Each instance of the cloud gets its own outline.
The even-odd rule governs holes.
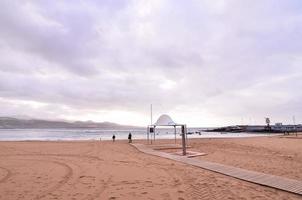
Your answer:
[[[164,112],[170,113],[179,121],[198,126],[239,123],[242,118],[249,119],[254,118],[255,123],[263,123],[263,117],[270,115],[272,120],[288,122],[293,114],[299,122],[301,110],[299,102],[301,85],[302,43],[300,39],[302,31],[302,3],[298,0],[277,2],[272,0],[258,1],[221,0],[217,1],[174,1],[170,0],[158,1],[130,1],[84,1],[74,4],[67,1],[54,2],[50,1],[37,2],[33,1],[1,1],[0,26],[0,95],[2,103],[0,115],[13,115],[25,112],[36,117],[101,120],[142,125],[149,122],[148,116],[149,104],[153,103],[155,111],[158,115]],[[37,107],[33,106],[40,104],[44,106]],[[117,117],[128,115],[133,117]]]

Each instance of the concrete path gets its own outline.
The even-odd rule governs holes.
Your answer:
[[[234,167],[212,162],[204,161],[199,159],[193,158],[189,158],[182,156],[171,154],[154,150],[145,145],[141,144],[131,144],[135,147],[140,151],[144,153],[169,159],[205,169],[236,178],[239,179],[258,184],[278,189],[297,194],[302,195],[302,181],[295,180],[273,175],[266,174],[258,172],[243,169]]]

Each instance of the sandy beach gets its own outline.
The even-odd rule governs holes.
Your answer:
[[[285,137],[267,137],[263,138],[259,137],[253,138],[228,139],[218,140],[194,140],[189,144],[198,151],[206,152],[209,155],[199,158],[211,161],[242,168],[289,178],[302,181],[302,137],[297,138],[293,137]]]
[[[239,180],[212,172],[165,159],[141,153],[124,141],[118,141],[114,143],[110,141],[74,141],[72,142],[0,142],[0,199],[7,200],[22,199],[26,200],[37,199],[119,199],[243,199],[301,199],[301,196]],[[222,139],[199,139],[189,140],[193,150],[205,152],[209,155],[198,158],[254,170],[291,178],[302,181],[302,139],[294,139],[274,137],[270,138]],[[168,141],[159,141],[163,143]]]
[[[298,137],[292,136],[257,137],[248,138],[216,139],[192,139],[188,141],[190,148],[187,150],[198,152],[202,152],[208,154],[205,156],[197,157],[200,159],[219,163],[232,166],[255,171],[275,175],[302,181],[302,137],[301,133]],[[172,153],[180,150],[163,150],[166,152],[170,152]]]

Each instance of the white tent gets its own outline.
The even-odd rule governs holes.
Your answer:
[[[177,125],[172,119],[169,115],[164,114],[160,116],[156,122],[156,123],[153,124],[153,126],[175,126]]]

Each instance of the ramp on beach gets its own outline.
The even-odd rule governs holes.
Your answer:
[[[165,158],[180,162],[187,164],[205,169],[222,174],[236,178],[242,180],[250,182],[269,187],[278,189],[296,194],[302,195],[302,181],[295,180],[278,176],[252,171],[234,167],[212,162],[202,160],[174,154],[167,153],[159,151],[154,150],[150,148],[146,145],[140,144],[131,144],[135,147],[140,151],[144,153]]]

